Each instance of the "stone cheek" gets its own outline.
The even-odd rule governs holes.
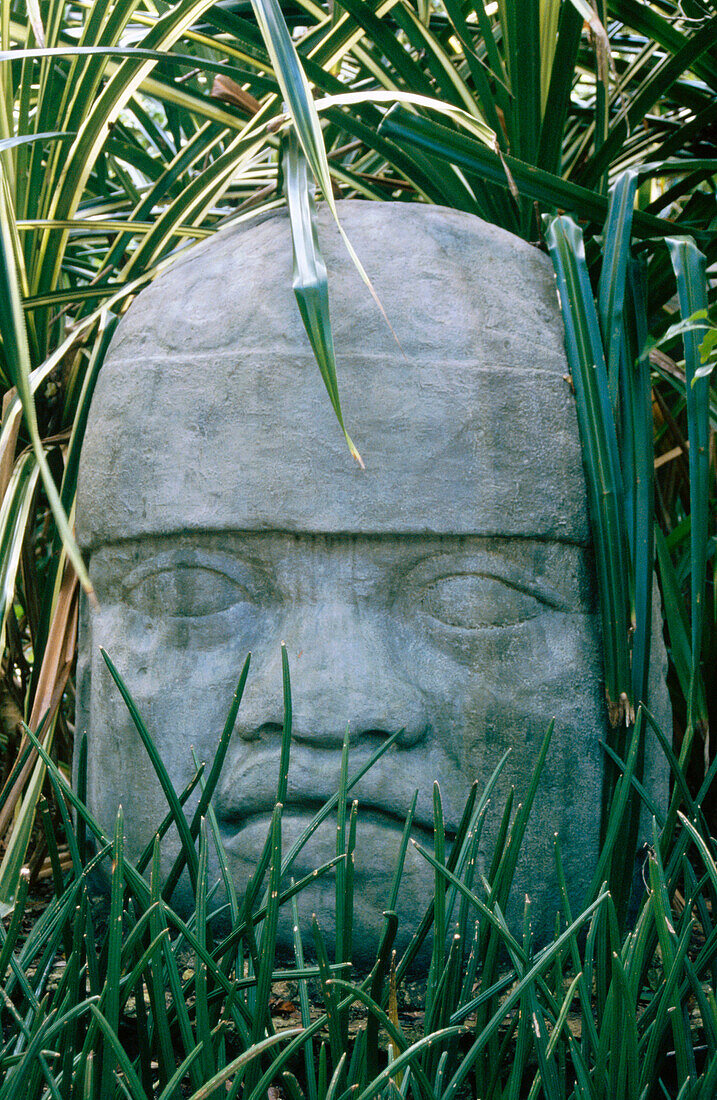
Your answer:
[[[82,614],[77,726],[89,732],[89,803],[106,825],[123,802],[130,850],[138,851],[166,811],[148,762],[98,651],[104,645],[125,679],[179,789],[192,775],[191,745],[201,760],[211,760],[244,657],[252,650],[252,669],[216,800],[216,812],[239,891],[263,846],[276,787],[282,716],[280,642],[286,640],[292,664],[294,737],[283,837],[289,845],[338,783],[341,742],[348,723],[355,769],[396,728],[405,732],[355,792],[360,802],[356,871],[357,941],[369,946],[387,903],[403,821],[417,788],[416,836],[430,845],[434,781],[439,781],[448,833],[454,831],[472,780],[484,785],[507,749],[511,750],[483,833],[482,858],[487,860],[510,785],[524,795],[544,731],[555,715],[554,741],[516,878],[514,913],[529,893],[538,935],[551,934],[557,897],[552,836],[558,832],[574,903],[579,905],[596,859],[605,721],[599,631],[579,442],[550,267],[535,250],[468,215],[420,206],[347,203],[340,214],[399,334],[401,353],[322,213],[320,230],[329,272],[343,405],[368,469],[361,472],[348,455],[306,340],[291,292],[291,250],[286,217],[271,216],[252,228],[227,230],[183,260],[139,297],[120,326],[102,372],[91,411],[79,480],[78,525],[101,610]],[[431,889],[433,872],[411,851],[399,904],[405,934],[415,925]],[[335,853],[335,827],[327,823],[293,867],[296,878]],[[332,883],[327,877],[301,897],[303,915],[318,911],[330,927]],[[662,668],[653,677],[653,705],[667,714]],[[648,787],[664,790],[664,772],[648,752]],[[658,665],[665,659],[658,628],[655,636]]]

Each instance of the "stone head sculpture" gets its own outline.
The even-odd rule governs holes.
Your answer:
[[[511,783],[522,794],[550,719],[557,719],[554,740],[517,879],[517,893],[530,893],[537,923],[549,931],[554,919],[553,833],[559,834],[569,881],[579,904],[596,862],[606,717],[599,628],[581,452],[552,272],[547,258],[514,237],[465,214],[425,206],[341,203],[341,216],[397,332],[401,350],[356,274],[325,211],[320,214],[345,415],[367,464],[364,472],[351,460],[336,423],[291,293],[291,236],[285,213],[227,231],[181,260],[138,298],[119,327],[96,388],[80,470],[77,526],[101,608],[83,612],[77,726],[89,734],[89,802],[106,825],[123,803],[130,850],[143,846],[166,810],[150,765],[98,651],[104,645],[125,679],[179,789],[192,775],[191,745],[201,760],[211,760],[245,654],[252,651],[252,669],[215,804],[236,886],[241,890],[264,843],[277,786],[282,715],[280,644],[285,639],[292,663],[294,741],[283,832],[289,843],[337,787],[342,739],[348,724],[356,767],[393,731],[406,731],[360,785],[355,911],[358,938],[370,938],[386,905],[405,813],[417,788],[416,835],[431,829],[434,780],[441,784],[447,828],[454,829],[472,780],[486,781],[507,748],[512,750],[495,802]],[[400,901],[403,923],[416,924],[434,872],[410,851]],[[329,823],[302,855],[297,877],[333,854],[336,828]],[[303,896],[304,911],[328,912],[334,885],[326,878]],[[652,703],[664,713],[667,695],[657,669]]]

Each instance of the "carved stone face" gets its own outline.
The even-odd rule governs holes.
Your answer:
[[[472,780],[486,781],[507,748],[512,750],[484,835],[488,852],[509,784],[522,796],[550,718],[557,718],[554,743],[518,873],[517,893],[530,892],[538,929],[550,930],[554,917],[553,832],[558,832],[571,886],[578,900],[592,873],[596,853],[605,722],[599,633],[578,433],[550,267],[537,251],[471,217],[434,208],[349,203],[341,215],[402,341],[402,355],[322,215],[345,415],[368,468],[361,472],[345,450],[292,299],[289,224],[280,214],[248,230],[231,230],[175,267],[139,297],[118,331],[96,389],[80,475],[78,527],[101,608],[82,619],[77,728],[89,730],[89,801],[106,823],[123,802],[130,850],[141,848],[167,809],[131,722],[98,652],[104,645],[125,679],[179,789],[192,775],[190,748],[210,762],[247,651],[253,652],[251,673],[215,806],[236,885],[240,892],[263,846],[277,787],[282,716],[280,642],[286,641],[293,673],[293,743],[283,835],[288,846],[337,787],[343,734],[350,727],[354,771],[392,731],[406,731],[357,789],[356,941],[369,943],[387,903],[404,818],[417,788],[416,839],[430,845],[434,781],[439,781],[448,832],[454,830]],[[410,851],[399,905],[405,927],[415,926],[426,903],[434,872]],[[329,822],[294,865],[296,878],[335,854],[335,822]],[[329,927],[333,882],[327,877],[302,896],[303,909]]]

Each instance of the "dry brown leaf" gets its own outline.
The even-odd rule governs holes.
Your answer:
[[[261,105],[251,94],[243,89],[238,83],[228,76],[217,74],[214,79],[211,96],[228,103],[241,109],[253,116],[260,110]]]
[[[23,715],[7,682],[3,680],[0,684],[0,728],[6,741],[10,745],[14,745],[21,739]]]
[[[656,470],[678,457],[687,453],[685,449],[689,447],[689,441],[685,441],[684,445],[679,445],[664,453],[656,457],[654,461],[654,469]]]
[[[75,650],[78,606],[78,581],[72,565],[67,562],[54,614],[49,631],[33,706],[28,725],[33,731],[37,729],[43,716],[48,712],[48,722],[51,722],[60,703],[69,675]],[[38,752],[33,748],[0,813],[0,836],[4,836],[12,822],[16,805],[20,799],[34,767]],[[28,740],[24,736],[18,750],[18,757],[22,754]]]
[[[8,430],[8,434],[5,440],[0,458],[0,503],[3,499],[12,475],[15,461],[15,451],[22,418],[19,405],[13,412],[13,418]],[[12,401],[18,394],[14,387],[4,395],[2,406],[2,425],[5,426],[9,408]]]
[[[650,362],[661,368],[684,384],[685,380],[685,375],[684,368],[679,366],[675,361],[659,349],[653,347],[649,353]]]

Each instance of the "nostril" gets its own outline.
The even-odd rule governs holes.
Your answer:
[[[428,739],[432,726],[428,724],[423,726],[408,726],[402,729],[397,739],[397,744],[405,748],[413,747]],[[390,730],[382,728],[371,728],[361,730],[356,736],[355,741],[371,738],[379,740],[386,740],[395,733],[396,729]]]
[[[408,726],[398,738],[398,743],[401,747],[410,748],[428,740],[432,730],[431,723],[420,726]]]
[[[240,727],[238,731],[240,739],[247,743],[260,741],[274,737],[282,734],[283,728],[282,724],[274,722],[264,722],[258,726]]]

